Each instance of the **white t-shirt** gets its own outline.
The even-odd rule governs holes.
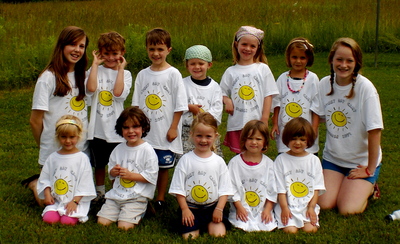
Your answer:
[[[222,98],[222,92],[219,84],[212,79],[210,83],[206,86],[197,85],[192,81],[191,76],[188,76],[183,79],[188,100],[188,104],[199,104],[203,106],[200,109],[201,112],[209,112],[218,122],[220,125],[222,114],[223,109]],[[191,126],[193,119],[193,113],[186,111],[182,116],[183,125],[187,126]]]
[[[102,65],[98,66],[97,85],[97,90],[94,92],[87,92],[87,95],[92,97],[90,120],[88,130],[88,139],[92,140],[94,137],[105,140],[110,143],[115,143],[122,142],[125,140],[115,132],[115,127],[116,121],[124,108],[124,102],[129,94],[132,83],[132,77],[130,71],[124,69],[124,88],[121,96],[117,97],[114,96],[113,91],[118,72],[117,70],[106,68]]]
[[[287,152],[289,149],[282,141],[282,136],[285,124],[293,118],[302,117],[312,123],[312,113],[310,109],[312,104],[318,99],[318,86],[319,80],[316,74],[310,71],[309,70],[303,88],[301,88],[303,84],[303,79],[297,80],[291,78],[288,71],[287,71],[280,75],[276,83],[280,94],[273,98],[273,104],[271,108],[280,107],[278,118],[278,125],[280,133],[276,135],[276,144],[279,153]],[[307,152],[314,153],[318,153],[319,149],[319,138],[317,137],[314,144],[311,148],[306,149]],[[300,91],[297,93],[291,92],[288,88],[288,79],[291,90]]]
[[[73,154],[62,155],[57,152],[53,152],[46,161],[39,177],[37,187],[39,198],[44,199],[44,191],[47,187],[51,187],[51,194],[56,202],[52,205],[47,205],[43,212],[42,216],[48,211],[57,211],[61,216],[66,214],[65,206],[72,201],[75,196],[83,196],[78,205],[77,211],[68,216],[78,218],[80,222],[84,222],[88,220],[88,215],[90,204],[90,202],[96,195],[93,179],[92,168],[90,164],[88,156],[82,152],[78,152]]]
[[[86,139],[86,133],[88,120],[87,111],[88,100],[86,96],[82,101],[76,101],[76,97],[80,93],[75,83],[74,71],[67,74],[72,89],[70,93],[62,97],[53,95],[55,90],[56,80],[54,74],[47,70],[39,77],[35,87],[33,98],[32,110],[40,110],[45,111],[43,121],[43,130],[40,139],[39,164],[43,165],[48,156],[53,152],[57,151],[59,147],[55,139],[55,126],[58,119],[62,116],[68,114],[76,116],[83,122],[83,133],[80,141],[77,146],[79,150],[83,151],[87,148]]]
[[[126,200],[141,197],[145,197],[151,200],[154,196],[154,193],[156,186],[158,174],[158,159],[156,153],[149,143],[145,142],[135,147],[130,147],[126,145],[126,141],[116,146],[110,156],[108,167],[109,178],[114,181],[113,188],[105,194],[105,198],[116,200]],[[117,163],[122,167],[130,170],[130,172],[138,173],[144,177],[149,183],[131,181],[122,179],[121,176],[113,177],[109,174],[111,170]]]
[[[286,153],[281,153],[276,159],[274,163],[274,168],[277,185],[277,194],[281,193],[286,194],[288,205],[293,217],[289,220],[288,225],[284,226],[281,220],[281,209],[279,203],[275,205],[274,212],[275,210],[275,217],[278,222],[278,228],[283,228],[289,226],[294,226],[298,228],[304,227],[304,222],[311,222],[306,216],[306,213],[308,205],[314,195],[314,190],[319,190],[319,196],[325,192],[325,187],[321,163],[318,157],[310,153],[308,155],[301,157],[292,156]],[[319,213],[320,205],[316,204],[315,211],[318,216]]]
[[[252,166],[246,164],[241,157],[241,155],[237,155],[229,161],[228,167],[235,193],[229,200],[231,202],[230,205],[229,221],[236,227],[240,228],[246,231],[271,231],[277,227],[276,221],[274,217],[272,222],[266,224],[262,222],[261,215],[267,199],[275,203],[277,202],[277,198],[275,177],[273,167],[273,161],[264,154],[260,163],[256,165]],[[233,202],[240,201],[248,214],[248,222],[243,222],[236,217],[237,212]]]
[[[182,120],[180,120],[178,127],[178,137],[170,143],[167,139],[167,133],[173,120],[174,113],[188,110],[187,98],[181,75],[177,69],[173,67],[160,71],[152,71],[149,66],[148,68],[141,70],[136,77],[133,97],[132,106],[137,106],[144,111],[146,115],[150,120],[151,129],[147,136],[143,139],[145,140],[156,149],[165,150],[169,150],[175,153],[181,154],[183,153],[181,136]]]
[[[344,97],[350,93],[352,84],[345,86],[340,86],[335,82],[333,85],[334,93],[329,96],[325,95],[331,91],[330,76],[325,77],[320,81],[319,88],[319,96],[318,103],[314,104],[311,109],[319,115],[326,117],[326,141],[323,153],[323,158],[328,161],[345,168],[355,168],[359,165],[368,166],[368,131],[376,129],[383,129],[383,122],[379,96],[376,89],[370,81],[362,75],[358,75],[356,81],[354,89],[354,97],[350,99]],[[380,149],[377,165],[381,162],[382,154]]]
[[[234,105],[234,110],[233,115],[228,115],[227,127],[227,131],[234,131],[241,130],[248,121],[255,119],[260,120],[262,115],[264,100],[265,97],[272,96],[279,94],[273,75],[268,65],[261,63],[252,63],[254,64],[242,66],[237,64],[228,68],[223,75],[221,81],[220,86],[222,90],[222,95],[231,98]]]
[[[211,157],[205,158],[198,157],[192,150],[191,152],[184,154],[176,166],[170,186],[169,193],[174,196],[181,195],[186,197],[186,201],[198,205],[205,205],[217,202],[220,196],[233,195],[233,190],[229,173],[225,161],[219,156],[213,153]]]

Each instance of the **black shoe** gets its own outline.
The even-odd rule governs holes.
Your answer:
[[[36,174],[32,176],[31,176],[28,178],[21,181],[21,185],[25,187],[26,188],[28,187],[29,183],[31,183],[33,181],[38,179],[40,175],[41,174]]]

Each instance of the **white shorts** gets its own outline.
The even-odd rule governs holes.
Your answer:
[[[121,201],[109,199],[106,199],[106,201],[97,215],[98,217],[102,217],[110,220],[114,222],[121,221],[134,224],[138,224],[143,217],[146,211],[147,207],[148,199],[144,197],[137,198]]]

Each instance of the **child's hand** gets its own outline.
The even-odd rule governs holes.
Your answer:
[[[70,201],[65,207],[66,211],[66,215],[69,216],[73,214],[73,213],[77,211],[78,204],[73,201]]]
[[[225,104],[225,111],[232,116],[233,116],[234,110],[234,106],[232,100],[229,98],[227,98],[224,100]]]
[[[199,104],[189,104],[188,107],[190,112],[194,114],[192,115],[197,115],[201,110],[199,109],[203,106]]]
[[[238,204],[238,206],[236,208],[237,213],[236,214],[236,218],[246,223],[248,219],[248,214],[245,208],[240,204]]]
[[[116,164],[110,171],[110,175],[113,177],[119,176],[120,174],[120,170],[121,168],[119,164]]]
[[[264,210],[262,212],[261,216],[262,222],[266,224],[272,222],[273,219],[271,211],[268,211],[270,210],[264,208]]]
[[[123,168],[121,167],[119,171],[119,175],[122,179],[126,179],[131,180],[132,176],[131,178],[132,172],[130,172],[127,168]]]
[[[280,134],[280,132],[277,124],[274,124],[271,130],[270,137],[272,140],[275,140],[275,136]]]
[[[194,224],[194,216],[190,209],[188,208],[183,210],[182,211],[182,224],[185,226],[192,227]]]
[[[318,220],[317,215],[315,211],[315,208],[313,207],[308,207],[306,214],[306,216],[310,221],[310,223],[314,226],[316,226]]]
[[[43,202],[45,206],[46,205],[53,205],[55,202],[54,198],[50,195],[48,197],[45,193],[45,198]]]
[[[178,133],[177,129],[173,128],[170,128],[167,133],[167,138],[168,142],[171,142],[177,137]]]
[[[282,224],[286,226],[288,223],[290,218],[291,220],[292,216],[292,215],[289,209],[290,208],[284,208],[282,209],[281,218]]]
[[[97,50],[93,50],[92,52],[93,56],[93,64],[96,65],[100,65],[104,60],[101,55]]]
[[[120,69],[124,70],[124,68],[125,68],[127,64],[126,60],[122,55],[119,61],[118,59],[118,69]]]
[[[223,217],[223,211],[220,210],[222,209],[216,208],[215,208],[213,212],[213,222],[216,223],[220,223],[222,221]]]

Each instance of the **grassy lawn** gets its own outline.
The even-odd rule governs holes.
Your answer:
[[[89,222],[74,227],[55,225],[51,226],[43,223],[40,216],[43,209],[35,205],[31,191],[22,187],[20,181],[29,176],[39,172],[37,161],[38,151],[30,131],[29,120],[33,87],[23,89],[0,91],[0,134],[3,138],[0,144],[0,203],[0,243],[122,243],[126,242],[135,243],[178,243],[183,242],[179,234],[175,233],[177,203],[173,197],[168,196],[169,208],[167,212],[162,215],[152,216],[146,216],[137,228],[127,232],[119,230],[116,226],[104,227],[97,225],[95,216],[97,212],[96,208],[91,209]],[[229,229],[226,238],[213,238],[206,234],[194,241],[196,243],[256,243],[261,241],[265,243],[391,243],[400,242],[400,221],[386,223],[383,217],[394,210],[400,209],[399,182],[400,169],[397,164],[400,160],[398,132],[400,120],[400,97],[397,91],[400,81],[400,54],[385,54],[379,56],[379,68],[374,68],[373,54],[367,54],[364,58],[363,74],[371,80],[377,88],[381,98],[385,127],[383,132],[382,145],[384,155],[381,173],[378,181],[382,192],[382,197],[378,200],[370,200],[367,210],[362,214],[346,217],[338,215],[335,210],[320,212],[320,230],[314,234],[307,234],[300,232],[295,235],[288,235],[279,230],[269,233],[248,233],[235,229]],[[328,75],[327,53],[317,54],[315,64],[311,69],[321,77]],[[286,70],[283,56],[268,56],[269,63],[275,77]],[[227,62],[216,62],[208,74],[219,82],[224,70],[231,64]],[[273,160],[276,156],[275,145],[272,141],[268,154]],[[223,146],[226,163],[233,155]],[[226,114],[224,114],[224,122],[220,128],[220,133],[224,135],[226,124]],[[322,124],[320,142],[323,149],[324,133]],[[177,65],[184,77],[188,74],[181,65]],[[126,105],[130,104],[132,97],[128,97]]]

